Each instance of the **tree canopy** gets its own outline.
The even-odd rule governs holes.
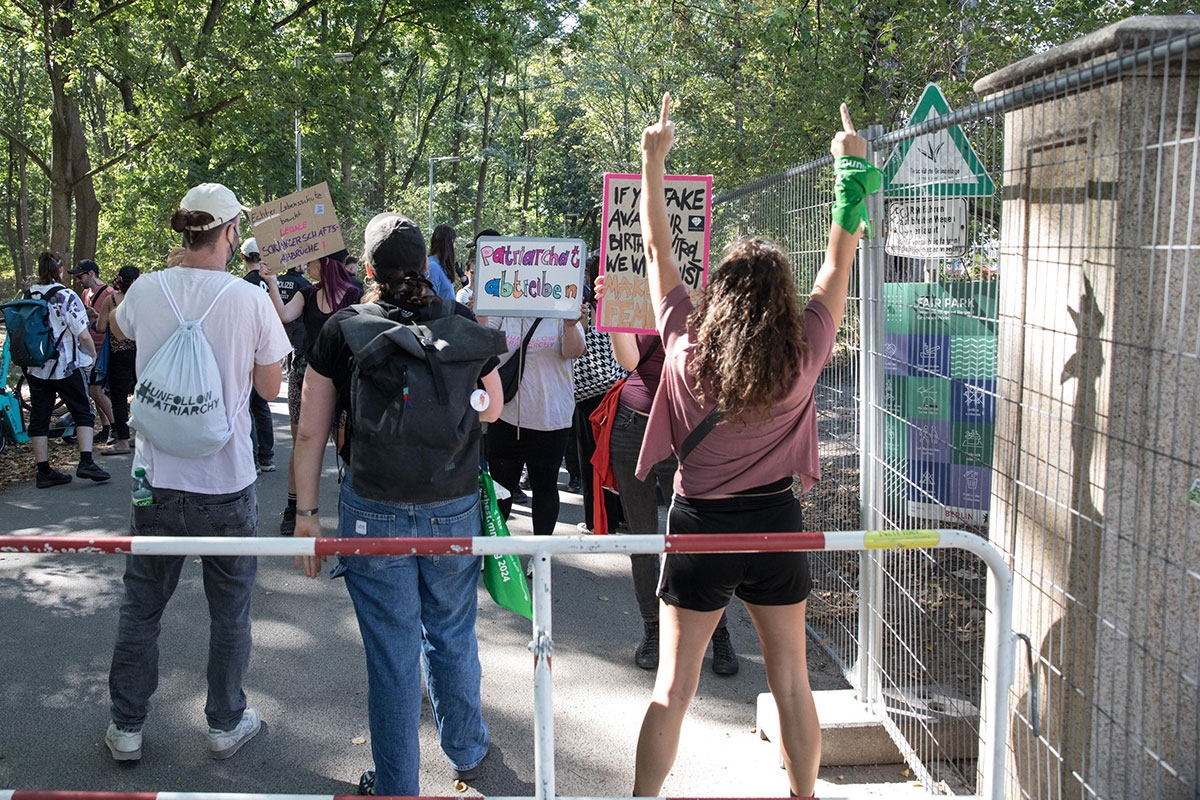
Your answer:
[[[382,209],[402,210],[428,229],[431,172],[435,223],[449,222],[467,237],[486,226],[513,235],[575,235],[595,244],[602,173],[639,171],[639,133],[657,111],[662,91],[672,90],[679,138],[670,169],[680,174],[713,174],[718,192],[824,153],[839,103],[847,100],[860,124],[898,125],[927,82],[937,82],[952,102],[970,103],[972,82],[1013,61],[1134,14],[1185,12],[1187,4],[1162,0],[983,2],[976,0],[773,0],[650,0],[646,3],[584,0],[9,0],[0,6],[0,288],[27,282],[38,251],[50,247],[74,258],[95,257],[107,276],[127,262],[154,269],[173,240],[166,222],[188,186],[207,179],[229,185],[250,206],[295,190],[298,127],[303,185],[328,181],[352,251],[365,220]]]

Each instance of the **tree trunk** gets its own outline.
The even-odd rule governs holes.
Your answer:
[[[477,236],[482,227],[481,220],[483,212],[485,190],[489,161],[486,150],[490,146],[492,98],[492,81],[495,71],[495,65],[489,65],[486,82],[486,88],[484,96],[482,128],[480,143],[480,162],[478,171],[474,212],[474,236]]]
[[[29,195],[27,165],[27,159],[21,152],[18,156],[18,186],[16,220],[16,227],[19,251],[19,268],[17,272],[18,285],[25,286],[32,282],[34,260],[30,245],[29,210]]]
[[[73,101],[69,101],[71,141],[71,163],[72,185],[75,207],[75,224],[74,259],[94,258],[96,254],[100,205],[96,196],[93,179],[90,174],[91,164],[85,135],[77,106]]]

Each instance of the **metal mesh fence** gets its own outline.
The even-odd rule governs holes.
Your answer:
[[[1015,628],[1031,638],[1034,677],[1021,670],[1006,713],[1011,716],[1007,797],[1200,797],[1200,689],[1200,442],[1194,430],[1200,391],[1200,308],[1191,271],[1196,252],[1200,35],[1193,19],[1131,20],[1004,70],[976,85],[984,100],[959,111],[919,105],[909,128],[868,133],[888,180],[874,238],[860,250],[859,275],[834,357],[817,387],[823,480],[804,501],[810,529],[957,527],[988,537],[1010,556],[1017,578]],[[809,623],[864,701],[874,707],[929,790],[974,790],[987,587],[982,565],[961,555],[921,551],[865,556],[816,556]],[[757,233],[787,244],[804,294],[821,262],[832,198],[828,158],[717,198],[716,241]]]

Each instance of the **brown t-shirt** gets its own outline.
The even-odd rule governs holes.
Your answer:
[[[799,379],[785,398],[775,406],[766,422],[750,424],[739,420],[722,420],[696,447],[675,473],[674,492],[686,497],[733,493],[765,485],[789,476],[799,475],[805,492],[819,480],[816,415],[813,393],[818,377],[830,357],[836,333],[827,309],[816,301],[805,308],[804,319],[808,350],[801,358]],[[697,400],[686,368],[696,349],[686,320],[693,307],[684,285],[671,290],[656,310],[656,323],[662,334],[665,359],[660,386],[653,403],[637,467],[637,476],[644,480],[653,466],[676,450],[713,409],[712,401],[702,406]]]

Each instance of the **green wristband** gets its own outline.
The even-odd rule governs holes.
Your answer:
[[[870,227],[865,205],[865,198],[882,187],[882,173],[876,168],[864,159],[853,156],[839,156],[836,160],[835,169],[834,204],[832,210],[833,222],[846,231],[853,234],[865,225],[868,237],[870,235]]]

